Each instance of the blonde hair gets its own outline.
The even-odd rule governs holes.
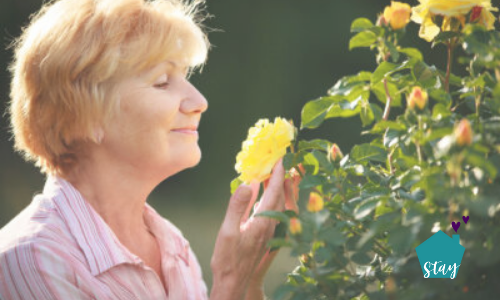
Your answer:
[[[27,161],[33,161],[41,172],[65,176],[75,164],[89,141],[99,142],[95,134],[96,128],[103,128],[117,111],[119,98],[115,90],[116,83],[126,76],[140,72],[165,60],[173,60],[191,70],[204,64],[210,45],[201,23],[207,15],[202,13],[203,0],[187,2],[180,0],[60,0],[46,3],[33,18],[20,37],[13,42],[14,59],[10,67],[12,73],[10,113],[11,117],[11,128],[14,139],[14,149],[22,154]]]

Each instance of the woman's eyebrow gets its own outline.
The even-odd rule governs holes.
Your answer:
[[[155,79],[159,75],[167,73],[170,67],[169,66],[167,62],[163,62],[159,64],[158,64],[147,70],[142,74],[142,77],[146,78],[149,81],[151,81]]]

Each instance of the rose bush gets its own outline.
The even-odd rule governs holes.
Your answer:
[[[299,133],[319,127],[326,119],[359,117],[365,129],[361,134],[370,136],[371,142],[357,145],[343,155],[337,145],[326,139],[303,140],[297,137],[283,161],[286,169],[300,176],[298,209],[261,214],[279,220],[286,225],[287,235],[279,234],[269,244],[273,247],[289,247],[299,264],[288,276],[286,282],[272,295],[274,299],[498,299],[500,272],[500,209],[500,181],[498,177],[500,166],[500,33],[494,30],[491,2],[484,0],[422,0],[413,10],[412,19],[422,26],[420,34],[448,58],[445,66],[428,65],[418,49],[399,44],[406,27],[395,26],[382,14],[375,25],[367,18],[355,19],[350,29],[354,34],[349,43],[349,49],[367,47],[376,53],[377,67],[371,71],[364,71],[339,79],[324,97],[307,102],[302,109]],[[462,216],[470,216],[470,221],[459,228],[460,242],[466,249],[456,279],[425,279],[414,248],[440,230],[453,235],[451,223],[461,221]],[[457,59],[452,55],[458,46],[465,53]],[[461,76],[454,74],[451,67],[458,62]],[[393,7],[404,7],[403,3],[393,4],[386,10],[389,17]],[[233,191],[239,181],[233,181]]]

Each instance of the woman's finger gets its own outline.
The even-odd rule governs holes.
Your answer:
[[[297,204],[297,200],[295,196],[293,179],[288,177],[285,181],[285,208],[288,210],[292,210],[296,212],[297,214],[299,213]]]
[[[245,223],[248,219],[252,208],[258,196],[260,187],[260,183],[256,182],[257,181],[253,181],[250,183],[250,187],[252,192],[252,197],[249,202],[244,213],[242,218],[241,219],[241,224]]]
[[[263,196],[261,204],[259,205],[258,212],[270,210],[283,210],[284,206],[284,189],[285,171],[282,163],[282,159],[281,157],[274,167],[270,180],[269,184]]]
[[[237,230],[239,233],[241,221],[244,216],[246,210],[253,197],[251,188],[246,185],[240,185],[233,195],[231,196],[223,223],[222,228],[228,232],[233,232]]]

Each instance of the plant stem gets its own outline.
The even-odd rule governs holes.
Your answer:
[[[383,120],[387,120],[389,116],[391,104],[392,102],[392,98],[389,92],[387,81],[387,78],[384,78],[384,86],[386,97],[386,103],[383,116]]]
[[[422,161],[422,157],[420,144],[418,140],[414,143],[416,144],[416,148],[418,157],[418,162],[421,163]],[[422,116],[418,115],[418,129],[419,135],[422,128],[421,123],[421,117]]]
[[[475,102],[476,116],[478,117],[478,121],[480,120],[479,115],[479,110],[481,99],[481,94],[476,94],[475,98]],[[474,93],[476,93],[476,87],[474,87]]]
[[[393,148],[388,155],[388,161],[390,173],[392,175],[394,175],[395,171],[395,169],[392,163],[393,153],[394,155],[395,148]]]
[[[447,42],[447,65],[445,81],[445,90],[448,94],[449,92],[449,80],[451,72],[452,59],[452,55],[454,46],[454,42],[452,42],[451,40]]]

